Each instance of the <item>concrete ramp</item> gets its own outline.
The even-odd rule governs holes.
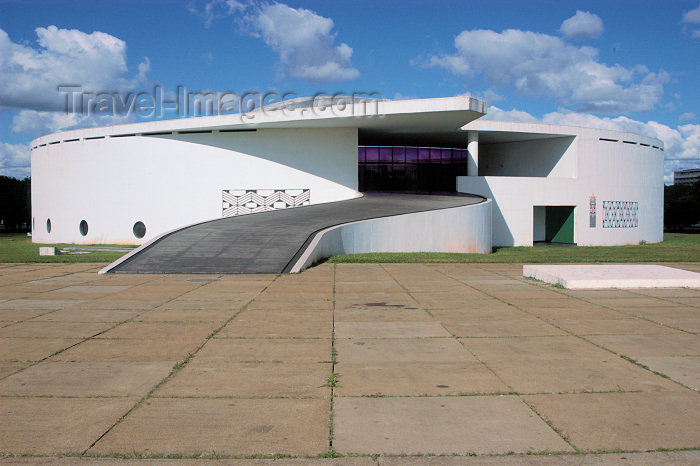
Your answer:
[[[314,205],[220,219],[189,226],[162,236],[143,246],[102,270],[101,273],[139,274],[144,273],[184,273],[227,274],[278,273],[289,272],[308,247],[317,233],[334,226],[374,219],[438,210],[460,208],[485,202],[481,196],[464,195],[370,194],[352,200]],[[489,245],[490,241],[490,224],[489,220]]]

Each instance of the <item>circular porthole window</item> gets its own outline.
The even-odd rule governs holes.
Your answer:
[[[88,232],[88,223],[85,221],[87,220],[81,220],[80,224],[79,225],[79,229],[80,233],[82,236],[86,236]]]
[[[46,222],[46,227],[47,233],[51,233],[51,221],[49,217]]]
[[[146,227],[144,223],[140,221],[137,221],[133,226],[133,233],[135,237],[140,239],[144,237],[146,233]]]

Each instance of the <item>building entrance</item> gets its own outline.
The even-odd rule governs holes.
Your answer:
[[[533,206],[533,242],[546,242],[551,243],[574,244],[574,206]]]
[[[443,192],[456,192],[456,176],[467,176],[467,150],[459,148],[448,148],[401,146],[358,146],[358,167],[359,191],[364,192],[418,192],[422,193]]]

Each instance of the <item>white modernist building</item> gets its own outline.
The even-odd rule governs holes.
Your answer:
[[[531,245],[539,241],[599,245],[662,241],[663,205],[663,149],[661,141],[639,135],[586,128],[478,120],[485,114],[485,103],[466,97],[397,101],[335,101],[301,100],[244,114],[221,115],[76,130],[44,136],[33,141],[31,154],[33,241],[43,243],[105,243],[142,244],[163,233],[192,223],[267,210],[351,199],[373,191],[436,193],[457,192],[476,194],[492,199],[490,216],[478,216],[479,221],[492,221],[492,245]]]

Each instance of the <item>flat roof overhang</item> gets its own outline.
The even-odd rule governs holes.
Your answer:
[[[482,101],[465,96],[444,98],[392,101],[382,100],[344,105],[320,106],[289,109],[258,110],[245,114],[233,114],[154,121],[139,123],[72,130],[40,137],[31,142],[32,146],[61,140],[107,136],[132,135],[147,135],[151,133],[194,131],[311,128],[358,128],[360,134],[373,134],[388,137],[414,134],[425,135],[455,131],[486,113],[486,104]]]

